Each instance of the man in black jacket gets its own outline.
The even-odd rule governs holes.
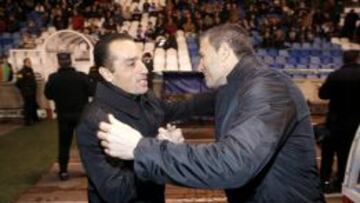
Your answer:
[[[62,180],[67,180],[69,176],[67,171],[69,158],[70,149],[75,128],[77,125],[83,110],[93,92],[91,86],[88,76],[83,73],[76,71],[71,65],[71,57],[69,53],[60,53],[57,55],[60,68],[57,72],[50,75],[45,87],[45,95],[49,100],[54,100],[56,109],[58,123],[59,133],[58,159],[59,165],[59,178]]]
[[[339,192],[341,189],[341,184],[343,180],[346,167],[347,159],[353,138],[354,138],[356,130],[360,123],[360,78],[359,51],[348,51],[344,53],[343,63],[344,61],[344,66],[329,75],[319,91],[319,97],[322,99],[330,100],[326,124],[327,128],[331,133],[323,139],[322,146],[322,158],[320,172],[321,178],[326,192],[333,192],[331,191]],[[334,182],[331,182],[331,178],[333,159],[336,152],[337,158],[337,176]]]
[[[36,99],[37,86],[36,81],[35,75],[33,70],[32,67],[31,59],[26,57],[23,61],[23,68],[19,71],[17,72],[16,76],[17,80],[16,81],[16,85],[20,90],[23,99],[24,105],[24,116],[25,124],[27,125],[31,125],[35,122],[38,121],[37,111],[38,105]]]
[[[97,83],[96,93],[92,102],[86,109],[84,116],[77,130],[77,143],[80,151],[81,159],[88,177],[88,197],[90,202],[125,203],[160,203],[165,202],[164,197],[164,185],[138,179],[133,172],[133,161],[124,161],[108,156],[104,154],[99,139],[95,136],[98,130],[98,126],[101,121],[107,121],[109,113],[113,114],[115,118],[131,126],[141,132],[147,137],[156,137],[160,126],[172,120],[186,118],[191,114],[200,115],[209,115],[208,111],[212,109],[213,103],[213,96],[199,98],[190,103],[185,102],[180,105],[173,105],[164,103],[160,101],[150,92],[148,92],[148,83],[147,78],[148,70],[141,60],[141,52],[136,45],[132,38],[127,35],[121,34],[115,34],[104,37],[96,44],[94,50],[95,65],[99,67],[99,71],[104,79],[102,83]],[[205,104],[209,105],[203,109],[198,107]],[[124,136],[127,136],[127,132],[122,132]]]
[[[215,143],[198,145],[184,144],[176,144],[147,137],[142,137],[143,133],[139,132],[124,124],[114,120],[101,123],[98,136],[101,140],[107,154],[123,159],[134,160],[134,168],[136,175],[145,180],[151,180],[161,184],[169,182],[199,188],[224,188],[229,202],[233,203],[246,202],[275,202],[279,203],[314,202],[324,202],[324,198],[321,192],[315,159],[315,143],[308,108],[302,94],[289,78],[275,71],[264,66],[257,60],[247,35],[245,29],[237,25],[225,24],[208,30],[200,37],[200,70],[204,73],[207,85],[217,89],[215,112]],[[126,131],[126,136],[120,133]]]

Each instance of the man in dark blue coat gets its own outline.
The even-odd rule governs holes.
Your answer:
[[[37,105],[36,97],[37,87],[35,75],[32,66],[31,59],[26,57],[23,61],[24,65],[22,69],[16,74],[17,79],[16,81],[16,85],[19,89],[21,93],[23,99],[24,105],[24,120],[26,125],[31,125],[35,122],[39,120],[37,113],[38,103]]]
[[[308,108],[302,94],[289,78],[273,70],[263,66],[256,58],[249,39],[243,27],[231,24],[225,24],[206,31],[200,38],[200,70],[204,73],[207,85],[217,89],[215,113],[215,143],[195,145],[187,144],[176,144],[142,136],[139,132],[124,124],[117,121],[105,122],[100,124],[101,130],[98,134],[105,148],[105,152],[111,156],[134,161],[134,168],[136,175],[145,180],[151,180],[161,184],[169,182],[185,186],[200,188],[224,188],[229,202],[233,203],[248,202],[274,202],[281,203],[324,202],[315,160],[315,143]],[[125,131],[127,135],[119,135]]]
[[[141,60],[141,52],[131,37],[121,34],[108,35],[102,39],[95,45],[94,54],[95,64],[99,67],[99,71],[104,80],[103,82],[98,82],[94,99],[91,104],[87,107],[86,112],[77,130],[77,141],[82,161],[88,177],[88,196],[90,202],[125,203],[129,202],[134,203],[160,203],[165,202],[164,195],[164,185],[138,179],[133,171],[133,161],[124,161],[108,156],[104,153],[99,140],[96,135],[98,130],[99,122],[108,120],[107,114],[111,113],[117,119],[127,124],[136,129],[147,137],[156,137],[160,126],[172,120],[185,118],[192,114],[203,115],[208,115],[213,108],[214,103],[211,95],[195,99],[191,103],[184,102],[178,105],[173,105],[164,103],[159,100],[150,92],[148,92],[148,83],[147,78],[148,70]],[[209,105],[204,108],[198,108],[204,104]],[[125,132],[123,132],[125,137],[129,135]]]
[[[88,102],[91,95],[92,97],[93,91],[88,76],[81,72],[76,71],[74,67],[71,64],[71,55],[68,53],[60,53],[57,55],[58,59],[59,67],[58,71],[50,75],[45,87],[45,96],[49,99],[55,101],[59,132],[58,154],[59,170],[59,178],[66,181],[69,177],[68,172],[68,166],[70,149],[75,129],[79,121],[82,112],[85,106]]]
[[[334,188],[336,193],[341,190],[341,184],[344,178],[347,159],[356,130],[360,123],[360,65],[358,61],[360,58],[359,51],[348,51],[344,53],[343,63],[344,61],[344,66],[330,74],[319,90],[319,97],[322,99],[329,99],[330,101],[326,124],[327,128],[330,132],[324,139],[322,143],[322,156],[320,172],[321,177],[326,192],[332,192]],[[332,166],[335,152],[337,156],[337,176],[334,182],[331,181]]]

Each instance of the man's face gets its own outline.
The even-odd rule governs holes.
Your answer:
[[[24,65],[27,67],[32,67],[31,60],[30,59],[26,59],[24,62]]]
[[[128,40],[122,41],[118,40],[113,42],[109,46],[109,52],[112,62],[114,72],[110,73],[112,76],[110,82],[116,86],[120,88],[126,92],[133,94],[145,94],[148,90],[148,86],[147,77],[148,71],[147,69],[141,60],[141,52],[133,41]]]
[[[199,70],[204,74],[206,82],[206,85],[211,88],[216,88],[222,85],[223,85],[223,78],[226,77],[225,72],[221,66],[221,59],[214,47],[210,44],[208,37],[204,37],[200,42],[200,52],[199,50],[200,57]]]

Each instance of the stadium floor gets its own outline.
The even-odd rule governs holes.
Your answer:
[[[57,176],[57,163],[52,164],[51,168],[44,174],[36,184],[25,192],[17,199],[16,203],[36,203],[40,202],[65,203],[80,203],[87,202],[87,197],[86,193],[87,183],[86,176],[81,164],[77,149],[73,149],[71,153],[71,159],[69,165],[70,180],[66,181],[60,181]],[[171,185],[166,185],[166,203],[197,203],[201,202],[206,203],[225,203],[226,201],[223,191],[217,190],[203,190],[179,187]],[[199,128],[186,128],[183,130],[185,137],[193,143],[206,142],[211,141],[212,133],[212,127],[205,127]],[[331,195],[327,195],[327,203],[341,203],[341,194],[333,194]],[[4,130],[0,131],[0,136],[5,132],[11,131],[14,127],[13,125],[9,125],[7,130],[6,125],[2,125]],[[194,134],[199,135],[195,138]]]

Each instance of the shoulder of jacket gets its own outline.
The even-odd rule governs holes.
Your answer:
[[[82,121],[91,125],[97,127],[101,121],[106,121],[107,119],[107,111],[102,107],[100,103],[96,101],[93,101],[87,105],[86,106],[84,109],[82,117]]]

